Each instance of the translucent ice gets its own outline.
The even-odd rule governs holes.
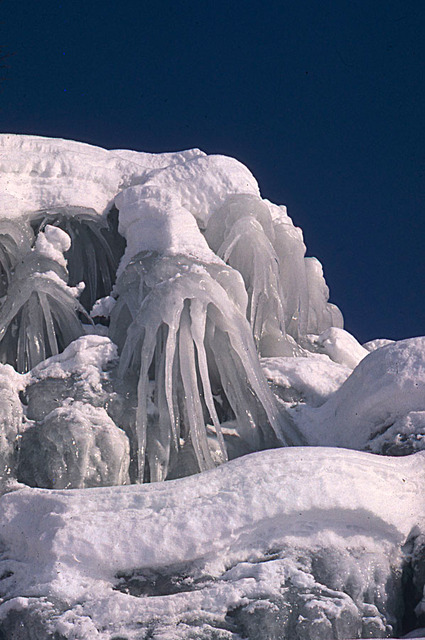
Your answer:
[[[67,401],[59,408],[50,412],[39,425],[28,428],[23,434],[21,439],[17,474],[18,480],[30,486],[61,489],[129,484],[129,443],[126,434],[114,424],[102,407],[93,407],[86,403]]]
[[[344,329],[341,312],[331,303],[321,264],[307,255],[301,230],[294,226],[285,209],[264,199],[251,172],[236,160],[195,150],[165,154],[102,150],[76,142],[0,134],[0,637],[30,640],[52,636],[79,640],[135,638],[218,640],[318,640],[388,636],[424,626],[424,560],[425,338],[402,341],[374,340],[362,346]],[[245,455],[256,450],[305,443],[335,447],[294,447]],[[146,486],[108,486],[166,479],[175,481]]]
[[[122,377],[135,370],[138,378],[136,425],[139,455],[139,478],[143,478],[145,453],[148,461],[151,480],[163,479],[178,452],[180,439],[189,440],[194,448],[200,471],[214,466],[207,439],[206,424],[210,424],[214,430],[220,447],[223,461],[228,457],[221,430],[222,419],[235,419],[238,432],[253,450],[278,442],[297,443],[299,435],[280,416],[261,370],[248,323],[220,282],[237,281],[237,277],[228,267],[205,263],[187,256],[163,256],[144,254],[134,260],[117,283],[118,300],[111,315],[111,336],[119,342],[122,334],[127,335],[122,350],[119,371]],[[153,422],[148,426],[149,378],[154,384],[153,400],[155,408]],[[138,292],[128,284],[137,272]],[[229,409],[220,419],[218,413],[223,406]]]
[[[27,252],[12,272],[3,303],[0,308],[0,359],[14,366],[19,372],[26,372],[49,356],[57,353],[83,333],[78,313],[86,315],[85,311],[77,299],[78,291],[67,286],[68,275],[63,256],[63,251],[69,248],[69,237],[63,232],[58,233],[47,228],[45,233],[41,231],[33,249],[28,248]]]
[[[342,328],[343,324],[342,314],[336,306],[329,303],[329,290],[324,279],[322,266],[316,258],[305,258],[305,267],[307,282],[308,295],[309,299],[308,306],[307,333],[312,334],[319,334],[332,326]]]
[[[273,224],[268,207],[260,198],[253,195],[240,194],[229,197],[220,209],[213,213],[209,220],[205,236],[211,248],[226,262],[242,274],[248,295],[247,317],[250,323],[256,344],[262,355],[271,355],[270,348],[275,355],[292,355],[294,346],[286,342],[284,300],[279,269],[279,261],[273,246],[274,236]]]
[[[139,481],[144,478],[146,454],[150,480],[164,479],[175,460],[182,440],[191,442],[201,471],[214,465],[207,439],[206,424],[210,424],[216,435],[223,461],[228,458],[221,430],[222,419],[235,419],[238,432],[253,450],[278,443],[295,444],[302,441],[290,422],[281,417],[262,373],[249,326],[244,317],[248,298],[239,272],[225,265],[208,247],[190,212],[179,206],[174,194],[162,198],[154,191],[135,186],[115,199],[127,241],[127,257],[114,290],[117,301],[111,312],[111,336],[122,349],[119,371],[122,377],[134,370],[138,378],[136,426],[139,456]],[[148,424],[149,379],[154,383],[153,401],[155,418]],[[138,236],[141,252],[128,259],[129,254]],[[219,407],[228,407],[223,416],[219,417]]]
[[[28,251],[33,241],[33,233],[29,222],[25,220],[13,221],[6,219],[0,219],[0,298],[6,294],[12,275],[13,270],[18,263]]]
[[[61,250],[66,252],[66,260],[70,286],[74,286],[84,282],[84,288],[80,295],[80,301],[89,311],[98,298],[108,295],[111,291],[119,261],[124,250],[125,241],[116,231],[117,224],[112,214],[108,218],[97,215],[95,211],[78,207],[64,207],[49,211],[42,211],[32,218],[32,225],[39,232],[50,228],[65,232],[70,241],[68,245]],[[45,236],[39,233],[37,241]]]
[[[0,365],[0,480],[11,474],[15,473],[15,457],[17,445],[17,439],[23,427],[23,411],[19,396],[19,391],[23,389],[25,385],[24,377],[19,375],[10,365]]]

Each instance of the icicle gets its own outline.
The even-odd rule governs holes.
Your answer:
[[[333,326],[343,329],[343,318],[337,307],[328,304],[329,294],[329,290],[324,279],[322,265],[316,258],[305,258],[305,267],[307,279],[309,297],[308,316],[307,333],[318,335]]]
[[[180,373],[182,378],[190,430],[190,434],[191,442],[194,448],[200,471],[204,471],[214,466],[213,460],[209,451],[202,408],[197,381],[197,373],[193,340],[191,335],[190,326],[190,318],[187,305],[186,303],[181,316],[179,343]]]
[[[69,247],[69,237],[62,230],[46,226],[46,233],[40,233],[33,249],[27,252],[25,258],[16,266],[8,288],[7,294],[0,309],[0,359],[13,365],[21,372],[26,372],[50,355],[54,355],[83,333],[83,329],[77,314],[88,315],[75,297],[75,291],[66,286],[67,273],[62,252]]]
[[[157,334],[157,341],[155,359],[155,379],[158,381],[156,385],[155,402],[158,408],[159,415],[157,424],[154,429],[148,430],[149,446],[147,451],[149,464],[150,480],[154,482],[165,480],[168,470],[168,466],[170,458],[172,437],[171,416],[169,412],[166,398],[165,385],[165,353],[164,334],[166,334],[166,327],[163,325]]]
[[[90,310],[97,299],[110,294],[114,280],[119,261],[124,250],[124,241],[116,230],[113,235],[109,223],[104,217],[100,217],[94,210],[87,209],[80,207],[60,207],[50,211],[42,211],[32,218],[32,225],[37,232],[43,231],[47,225],[53,225],[65,231],[71,239],[71,245],[67,253],[69,277],[69,285],[74,286],[81,282],[85,283],[85,289],[81,296],[81,301],[87,310]]]
[[[122,311],[127,305],[127,290],[122,285],[132,280],[123,273],[116,285],[117,302],[111,317],[111,338],[126,329],[126,339],[121,355],[119,373],[121,377],[128,376],[133,368],[139,376],[136,425],[139,456],[139,481],[143,481],[145,456],[152,464],[153,480],[167,475],[166,462],[178,445],[180,420],[185,422],[184,438],[190,440],[200,470],[211,468],[214,464],[207,437],[206,425],[209,421],[214,426],[223,461],[227,457],[225,443],[214,401],[213,392],[227,398],[233,413],[227,418],[236,418],[237,429],[253,450],[278,443],[300,444],[303,439],[280,414],[262,372],[248,322],[223,288],[210,274],[211,265],[186,256],[156,256],[141,254],[128,268],[139,273],[144,285],[138,288],[144,293],[149,283],[149,293],[142,299],[138,312],[126,328],[122,326]],[[157,412],[156,426],[148,427],[147,406],[149,371],[153,362],[155,371],[155,387],[154,400]],[[180,409],[174,397],[179,379],[183,392]],[[166,426],[169,430],[169,441],[164,432]],[[134,353],[140,353],[140,361],[135,357]],[[156,429],[157,435],[148,436]]]
[[[138,448],[138,481],[142,484],[144,477],[145,462],[147,438],[147,399],[149,390],[148,387],[149,380],[148,373],[154,354],[156,339],[155,332],[145,329],[144,338],[142,343],[140,357],[140,369],[139,380],[137,390],[137,396],[138,402],[136,416],[136,429]]]
[[[247,318],[250,322],[256,345],[262,355],[290,355],[293,347],[287,343],[285,332],[285,316],[278,260],[273,246],[274,232],[272,221],[267,205],[258,197],[243,194],[234,195],[227,199],[222,207],[211,216],[205,234],[206,238],[210,245],[222,259],[242,274],[248,296]]]
[[[23,257],[24,255],[28,253],[32,245],[33,239],[33,233],[28,222],[21,220],[11,222],[10,220],[0,219],[0,298],[6,294],[11,278],[13,269]]]
[[[47,295],[41,292],[38,294],[40,303],[44,316],[47,337],[51,354],[54,355],[58,354],[58,349],[57,340],[55,332],[55,328],[50,306],[48,302]]]
[[[208,410],[215,429],[223,461],[227,461],[228,457],[219,419],[215,407],[209,378],[207,358],[205,347],[205,339],[207,310],[200,300],[194,299],[191,303],[190,311],[191,325],[191,333],[196,346],[197,351],[198,363],[205,401]]]
[[[274,247],[278,257],[281,282],[283,291],[285,311],[285,323],[287,332],[296,340],[307,332],[308,300],[308,290],[304,259],[306,248],[303,241],[301,230],[288,223],[277,220],[274,225],[275,235]]]

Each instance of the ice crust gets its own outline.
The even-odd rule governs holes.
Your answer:
[[[331,303],[321,264],[306,254],[302,231],[294,226],[285,209],[262,198],[254,176],[235,159],[194,150],[161,154],[102,149],[71,141],[0,134],[0,513],[0,637],[16,640],[139,640],[146,639],[317,640],[389,637],[425,626],[425,501],[423,497],[425,441],[425,337],[401,341],[378,339],[361,346],[343,327],[341,311]],[[125,485],[166,479],[165,483],[146,486]]]
[[[176,153],[153,154],[123,150],[109,151],[83,143],[65,140],[12,134],[0,134],[0,206],[6,218],[20,218],[22,214],[28,214],[39,210],[73,206],[91,208],[100,215],[105,211],[120,189],[145,181],[149,174],[161,168],[188,160],[205,154],[197,149]]]

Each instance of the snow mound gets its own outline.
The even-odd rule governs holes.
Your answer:
[[[425,408],[425,337],[408,339],[387,345],[372,352],[363,359],[339,389],[320,408],[300,407],[295,410],[296,420],[308,435],[309,443],[357,449],[372,449],[377,452],[377,443],[391,442],[397,429],[396,424],[404,419],[412,412],[423,412]],[[423,422],[417,422],[423,434]],[[422,436],[418,433],[418,443]]]
[[[401,577],[411,552],[416,583],[411,586],[419,603],[423,577],[423,543],[417,533],[425,523],[425,507],[421,491],[425,478],[424,452],[402,458],[391,458],[335,449],[301,448],[256,453],[201,475],[163,484],[70,491],[16,489],[1,498],[1,545],[7,552],[1,561],[2,593],[8,595],[0,610],[3,628],[11,633],[16,629],[16,611],[28,627],[41,624],[59,637],[82,639],[155,636],[169,640],[177,638],[258,638],[262,628],[266,637],[360,637],[360,633],[382,637],[401,629],[401,619],[413,602],[403,604]],[[399,546],[407,543],[406,556]]]
[[[0,204],[4,217],[13,218],[39,210],[65,206],[70,207],[75,206],[91,208],[100,214],[104,211],[120,189],[145,181],[152,171],[205,154],[197,149],[175,153],[154,154],[126,151],[109,151],[87,144],[66,140],[10,134],[0,134]]]

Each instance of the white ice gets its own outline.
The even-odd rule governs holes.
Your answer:
[[[263,199],[252,172],[235,159],[194,150],[159,154],[103,149],[76,142],[10,134],[0,134],[0,636],[20,640],[148,640],[318,640],[390,637],[410,630],[417,636],[425,621],[425,337],[399,341],[376,339],[362,345],[344,329],[341,311],[331,302],[321,263],[307,254],[302,231],[295,227],[284,206]],[[178,478],[141,486],[133,483]]]

